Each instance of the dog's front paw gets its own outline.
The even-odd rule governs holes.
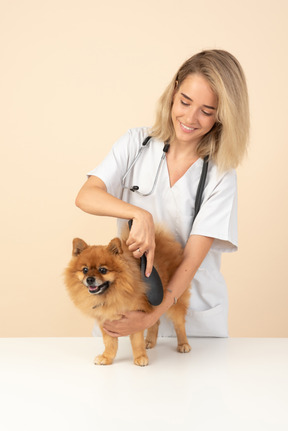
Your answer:
[[[110,358],[105,356],[102,354],[103,355],[99,355],[95,357],[94,362],[95,365],[111,365],[113,363],[113,359]]]
[[[134,364],[140,366],[147,366],[149,362],[147,355],[143,355],[139,356],[140,357],[134,359]]]
[[[187,343],[182,344],[177,346],[177,351],[181,353],[187,353],[191,351],[191,348],[189,344]]]

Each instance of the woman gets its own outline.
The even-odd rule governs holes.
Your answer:
[[[146,252],[147,262],[146,277],[151,273],[155,248],[154,235],[154,223],[161,223],[169,229],[184,246],[184,259],[168,285],[169,291],[162,303],[149,314],[138,311],[126,313],[120,320],[105,323],[104,329],[112,336],[122,336],[143,330],[155,324],[180,295],[188,282],[192,283],[191,301],[186,320],[187,336],[206,336],[227,337],[228,298],[225,282],[220,272],[221,253],[237,250],[237,189],[235,169],[246,152],[249,127],[249,114],[247,88],[242,68],[236,59],[226,51],[212,50],[202,52],[192,57],[183,64],[160,99],[155,124],[151,129],[143,128],[129,130],[114,146],[104,161],[95,169],[88,174],[89,178],[77,195],[76,206],[91,214],[118,217],[119,228],[130,219],[134,220],[127,244],[136,259]],[[203,158],[209,157],[208,172],[200,210],[193,223],[196,192],[203,165]],[[172,327],[162,316],[159,335],[174,335]],[[153,137],[133,167],[129,169],[147,135]],[[163,144],[170,143],[168,153],[163,153]],[[160,165],[159,175],[155,182],[156,172]],[[158,164],[164,154],[163,164]],[[136,191],[129,190],[136,184]],[[123,176],[125,188],[122,183]]]

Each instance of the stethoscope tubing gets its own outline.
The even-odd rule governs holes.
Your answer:
[[[195,201],[195,210],[192,225],[199,211],[201,206],[203,193],[206,181],[208,168],[208,156],[206,156],[203,161],[203,165],[201,174],[197,189]]]
[[[132,169],[139,158],[140,157],[143,150],[149,143],[152,137],[148,136],[143,142],[139,151],[135,158],[131,164],[128,168],[122,179],[122,185],[123,189],[127,189],[131,191],[131,192],[135,192],[141,196],[144,197],[150,196],[153,193],[157,183],[161,168],[167,152],[169,148],[169,144],[165,143],[163,150],[163,153],[160,160],[155,177],[152,187],[152,188],[149,192],[145,193],[143,193],[138,190],[138,186],[134,186],[130,187],[125,186],[125,180],[127,176]]]
[[[151,191],[147,193],[143,193],[139,191],[139,187],[135,186],[129,187],[125,186],[125,180],[127,176],[132,169],[139,158],[144,148],[149,144],[152,137],[148,135],[143,142],[139,151],[135,158],[131,164],[128,168],[122,179],[122,185],[123,189],[126,189],[136,193],[143,197],[149,196],[153,193],[157,183],[161,168],[167,152],[169,148],[169,144],[165,143],[163,150],[163,153],[160,160],[152,187]],[[203,165],[201,174],[197,189],[196,197],[195,202],[195,210],[192,223],[193,224],[196,217],[200,209],[202,201],[202,198],[206,181],[208,169],[209,159],[207,155],[203,161]]]

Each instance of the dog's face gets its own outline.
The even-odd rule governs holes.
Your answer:
[[[121,242],[118,237],[112,240],[108,246],[88,246],[82,239],[77,238],[73,240],[73,251],[72,253],[74,257],[72,267],[70,266],[71,273],[84,286],[91,295],[103,295],[115,281],[121,270],[121,261],[118,256],[122,254]]]
[[[64,274],[66,287],[71,298],[75,305],[83,312],[97,319],[108,319],[112,320],[124,311],[139,309],[144,310],[148,309],[145,284],[142,282],[139,263],[127,249],[126,243],[118,238],[114,238],[107,246],[89,246],[82,240],[77,238],[73,240],[72,258]]]

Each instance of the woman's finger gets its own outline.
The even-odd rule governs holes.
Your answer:
[[[154,255],[154,250],[153,252],[151,251],[152,252],[147,252],[146,255],[147,263],[146,267],[145,276],[148,277],[150,276],[153,269]]]
[[[111,331],[106,329],[106,328],[103,327],[104,332],[111,336],[111,337],[116,338],[120,337],[121,335],[116,332]]]

